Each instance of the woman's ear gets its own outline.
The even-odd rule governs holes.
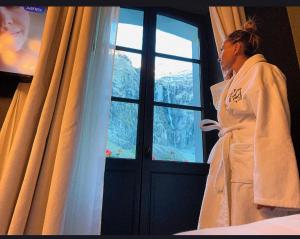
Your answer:
[[[237,55],[241,53],[242,51],[242,43],[240,42],[236,42],[234,45],[234,52],[233,50],[234,55]]]

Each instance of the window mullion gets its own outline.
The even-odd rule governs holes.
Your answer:
[[[174,108],[183,109],[194,110],[199,111],[203,111],[203,107],[194,106],[184,105],[174,104],[162,102],[155,102],[154,100],[154,105],[156,106],[160,106]]]
[[[188,62],[201,64],[201,60],[189,58],[186,58],[174,55],[170,55],[161,53],[155,53],[155,57],[156,56],[164,58],[176,60]]]
[[[144,25],[143,53],[143,57],[142,66],[143,68],[142,77],[141,93],[140,97],[141,101],[141,106],[140,108],[143,113],[142,121],[143,129],[142,160],[147,161],[151,160],[151,154],[150,150],[152,146],[152,142],[153,110],[153,103],[154,75],[154,63],[155,55],[154,57],[155,45],[155,29],[156,31],[155,20],[156,19],[155,12],[151,9],[146,9],[144,13],[145,18]]]
[[[152,136],[153,118],[153,95],[154,73],[154,64],[155,30],[155,15],[153,9],[146,8],[144,11],[144,27],[143,38],[141,79],[140,92],[139,122],[138,135],[139,141],[137,146],[139,159],[140,171],[140,180],[141,178],[140,187],[140,198],[145,198],[145,193],[147,194],[149,191],[145,185],[149,185],[149,181],[148,174],[145,170],[149,170],[149,164],[146,163],[151,161]],[[140,202],[140,209],[139,230],[139,234],[143,234],[148,233],[148,225],[147,220],[143,220],[149,217],[147,207],[147,201],[143,200],[145,201]]]
[[[129,52],[134,53],[142,54],[142,50],[136,49],[135,49],[128,47],[120,46],[116,45],[116,50]]]

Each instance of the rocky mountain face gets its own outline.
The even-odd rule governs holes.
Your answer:
[[[185,110],[166,107],[155,106],[154,111],[153,148],[153,159],[182,161],[189,160],[194,160],[195,136],[195,126],[194,122],[195,118],[195,112],[190,110]],[[108,148],[111,152],[111,156],[116,157],[135,158],[136,133],[138,116],[138,105],[132,103],[112,102],[109,132]],[[170,76],[166,76],[155,80],[154,101],[187,105],[192,105],[194,99],[192,81],[192,72],[182,72],[182,73]],[[127,56],[118,54],[115,58],[113,82],[113,88],[112,92],[113,96],[135,99],[139,99],[139,91],[140,69],[133,67],[131,61]]]

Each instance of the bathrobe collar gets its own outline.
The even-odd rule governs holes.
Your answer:
[[[218,83],[213,85],[210,87],[213,100],[213,104],[218,111],[219,107],[219,103],[221,95],[228,84],[228,87],[233,80],[237,80],[241,77],[244,76],[247,71],[255,64],[259,62],[267,62],[266,60],[262,54],[255,54],[247,59],[236,74],[235,74],[228,80],[224,80]]]
[[[240,76],[244,76],[247,71],[255,64],[259,62],[267,62],[263,55],[261,54],[255,54],[247,59],[236,74],[234,74],[232,78],[230,80],[236,79],[240,77]]]

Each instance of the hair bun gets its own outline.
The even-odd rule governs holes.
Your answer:
[[[244,30],[250,32],[255,32],[257,31],[257,27],[255,21],[251,19],[247,21],[246,21],[243,26]]]

